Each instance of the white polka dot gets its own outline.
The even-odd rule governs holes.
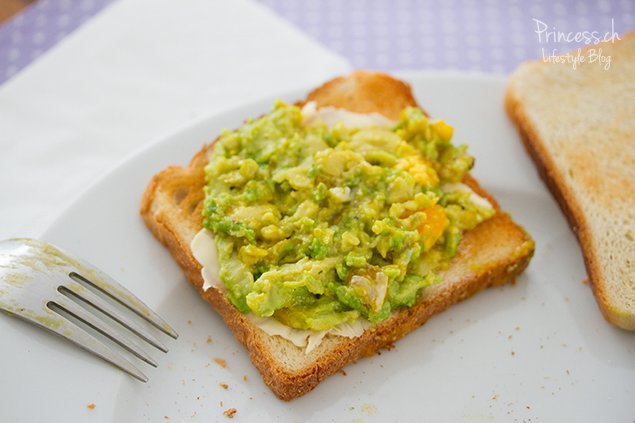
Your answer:
[[[489,20],[494,21],[498,21],[500,17],[500,11],[498,7],[496,7],[488,6],[485,10],[485,17]]]
[[[6,77],[10,77],[14,75],[17,71],[18,70],[17,66],[13,65],[9,65],[6,69],[5,73]]]
[[[409,65],[414,61],[412,56],[411,54],[407,54],[403,53],[398,55],[398,60],[402,63],[406,65]]]
[[[497,36],[499,36],[503,35],[502,30],[499,23],[497,22],[489,24],[488,25],[487,29],[489,34],[493,34]]]
[[[10,34],[11,41],[13,44],[17,44],[21,42],[23,38],[22,33],[17,31],[12,31],[11,36]]]
[[[329,41],[328,45],[333,49],[340,52],[344,50],[345,46],[345,44],[341,41],[343,40],[331,40],[333,41]]]
[[[427,39],[422,39],[420,40],[421,44],[420,50],[422,50],[426,52],[434,51],[436,47],[433,41],[430,40],[426,38]]]
[[[553,6],[554,13],[559,16],[562,16],[566,14],[567,10],[567,8],[561,3],[555,3]]]
[[[505,69],[503,65],[499,63],[495,63],[494,65],[493,63],[492,69],[497,73],[505,73]]]
[[[39,31],[33,34],[32,39],[33,43],[37,44],[41,44],[45,39],[45,35],[43,32]]]
[[[411,32],[411,25],[399,25],[401,26],[397,26],[395,29],[396,34],[400,36],[405,36],[410,34]]]
[[[502,60],[504,56],[504,51],[500,48],[492,48],[490,51],[490,55],[493,59],[498,60]]]
[[[513,32],[525,31],[526,29],[526,25],[527,21],[526,18],[516,17],[511,17],[508,23],[510,30]],[[532,23],[533,25],[533,21],[529,21]]]
[[[70,19],[68,15],[66,14],[61,14],[57,19],[57,25],[60,27],[66,27],[69,23]]]
[[[597,3],[598,10],[599,9],[601,12],[606,13],[610,13],[612,9],[612,6],[610,2],[605,0],[602,0]]]
[[[584,2],[580,1],[577,3],[576,4],[576,11],[579,13],[584,14],[588,13],[588,6]]]
[[[577,25],[578,24],[580,29],[578,30],[583,31],[589,29],[590,29],[590,23],[589,19],[583,16],[580,16],[577,21]]]
[[[284,14],[285,18],[290,21],[294,22],[298,20],[299,18],[299,14],[293,11],[286,11]]]
[[[523,50],[518,48],[513,50],[513,54],[516,59],[523,59],[525,58],[525,54]]]
[[[499,46],[502,44],[501,39],[501,37],[497,34],[491,33],[490,35],[489,33],[487,39],[491,46]]]
[[[370,15],[371,19],[377,22],[382,22],[386,21],[386,15],[383,11],[377,10],[373,10]],[[361,14],[356,17],[362,18]]]
[[[476,50],[474,49],[470,49],[467,53],[467,55],[468,59],[474,62],[476,62],[480,61],[481,57],[480,53]]]
[[[513,33],[510,38],[512,45],[518,46],[522,46],[526,44],[526,41],[524,36],[520,33]]]
[[[478,22],[474,21],[466,21],[462,27],[463,30],[468,33],[474,33],[480,30],[480,25]]]
[[[443,23],[442,26],[442,31],[446,34],[450,36],[453,36],[457,31],[457,30],[456,26],[452,23]]]
[[[450,37],[445,37],[443,40],[443,45],[448,48],[454,49],[454,48],[458,47],[458,41],[456,38]]]
[[[452,10],[446,8],[442,8],[441,10],[436,13],[435,19],[444,23],[447,22],[452,21],[455,17],[455,16]]]
[[[554,24],[549,23],[549,30],[553,30],[554,25],[555,26],[557,31],[558,30],[563,31],[568,25],[568,20],[565,18],[557,18],[554,23]]]
[[[19,14],[13,18],[12,23],[16,26],[21,26],[24,22],[24,16],[21,14]]]
[[[321,37],[321,28],[318,26],[307,26],[304,31],[309,35],[314,38],[319,40]]]
[[[341,27],[337,26],[329,28],[328,27],[327,33],[331,39],[337,39],[342,38],[343,34],[343,31]]]
[[[508,12],[509,16],[516,17],[522,16],[523,14],[522,10],[517,6],[515,5],[509,7]]]
[[[328,16],[328,20],[334,23],[339,23],[343,21],[343,17],[344,17],[342,13],[336,11],[332,11],[326,16]]]
[[[364,52],[367,50],[367,44],[365,40],[363,39],[356,39],[352,41],[351,46],[354,51],[359,53]]]
[[[308,23],[311,23],[316,24],[320,22],[320,17],[319,13],[312,11],[309,11],[305,12],[304,17]]]
[[[413,48],[413,44],[411,39],[407,37],[400,37],[397,43],[397,47],[402,51],[407,50],[409,50]]]
[[[480,45],[481,44],[481,40],[476,37],[472,37],[474,36],[470,37],[466,37],[465,40],[466,44],[471,47],[476,47]]]
[[[374,43],[373,47],[378,51],[385,51],[389,49],[390,45],[390,43],[388,39],[379,39]]]
[[[373,30],[376,35],[382,37],[386,37],[390,35],[390,29],[383,25],[378,25],[373,27]]]
[[[444,58],[449,62],[454,63],[458,60],[458,56],[456,52],[453,50],[446,50],[444,53]]]
[[[390,63],[390,58],[388,55],[384,54],[380,54],[376,56],[376,61],[380,66],[384,66]]]
[[[423,24],[424,23],[420,24],[418,28],[421,33],[429,34],[433,32],[434,30],[433,25],[429,23]]]
[[[35,18],[35,22],[36,26],[41,27],[45,25],[47,20],[47,19],[46,15],[42,14],[38,14]]]
[[[81,4],[80,5],[80,9],[85,11],[88,10],[92,9],[94,6],[94,1],[92,0],[83,0]]]
[[[436,59],[433,55],[426,51],[426,53],[424,53],[422,57],[423,61],[427,64],[433,63]]]
[[[355,24],[357,25],[353,25],[350,29],[351,33],[354,37],[363,37],[367,34],[365,25]]]
[[[534,4],[529,8],[530,14],[531,12],[532,17],[540,18],[540,17],[544,16],[544,10],[541,5]]]
[[[463,16],[465,20],[471,22],[477,19],[478,17],[478,13],[472,8],[467,7],[463,11]]]
[[[9,50],[8,57],[9,61],[15,61],[20,55],[20,50],[14,47]]]
[[[397,22],[402,23],[402,24],[407,22],[410,21],[411,17],[411,14],[406,11],[403,11],[401,10],[396,13],[396,18]]]
[[[365,56],[361,55],[356,55],[354,56],[353,57],[353,63],[357,66],[361,67],[365,66],[366,60]]]

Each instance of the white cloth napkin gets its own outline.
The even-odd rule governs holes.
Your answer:
[[[120,0],[106,9],[0,88],[0,239],[16,236],[38,236],[68,204],[97,178],[131,152],[201,115],[293,89],[310,86],[349,70],[349,65],[259,4],[238,0],[224,2],[207,0]]]

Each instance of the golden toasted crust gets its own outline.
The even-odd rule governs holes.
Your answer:
[[[635,181],[617,164],[630,160],[631,171],[635,164],[632,117],[635,110],[635,96],[616,98],[610,90],[633,93],[635,88],[632,77],[635,66],[635,32],[631,32],[615,45],[603,44],[604,53],[614,61],[612,70],[603,71],[583,65],[576,69],[563,70],[563,66],[536,62],[524,64],[512,77],[505,96],[505,109],[517,127],[525,148],[535,163],[539,173],[558,202],[581,246],[587,271],[596,300],[606,320],[623,329],[635,330],[635,303],[619,302],[621,293],[615,290],[629,290],[628,286],[635,286],[631,269],[620,269],[611,276],[606,269],[616,266],[600,255],[609,245],[598,248],[599,239],[624,235],[621,227],[628,231],[628,226],[633,224],[632,210],[635,193]],[[565,96],[572,100],[568,112],[555,122],[545,122],[536,117],[561,107],[560,100]],[[603,216],[608,215],[620,221],[603,228],[602,233],[594,226]],[[576,98],[582,90],[594,98],[595,104]],[[632,263],[633,242],[630,251],[619,250],[618,254],[632,256],[623,261]],[[527,95],[546,97],[543,105]],[[579,192],[574,185],[576,181],[585,188],[586,192]],[[551,97],[559,99],[557,104],[548,109]],[[581,52],[584,56],[591,49],[599,46],[591,46]],[[615,106],[618,110],[612,110],[608,104],[620,103]],[[598,137],[612,142],[600,143]],[[623,281],[615,280],[616,273]],[[578,113],[573,118],[567,113]],[[631,287],[631,298],[635,296]]]
[[[313,389],[319,382],[351,362],[374,353],[397,340],[426,321],[429,317],[489,286],[512,280],[525,269],[533,252],[534,245],[529,236],[504,213],[500,211],[495,200],[468,175],[464,182],[495,205],[497,212],[494,217],[465,233],[457,253],[444,275],[447,282],[425,289],[415,306],[399,310],[387,320],[376,325],[359,337],[351,339],[338,337],[329,338],[298,365],[292,366],[274,352],[284,351],[291,355],[304,355],[301,350],[282,338],[268,336],[228,302],[223,293],[213,288],[203,291],[199,264],[192,256],[189,246],[190,240],[201,227],[203,172],[207,150],[206,146],[186,168],[169,168],[153,177],[142,200],[141,213],[150,230],[166,245],[200,295],[214,307],[247,350],[252,361],[262,375],[264,381],[278,397],[284,400],[291,400]],[[414,100],[406,85],[383,74],[355,73],[349,77],[338,78],[313,91],[307,100],[317,101],[318,106],[331,105],[359,112],[384,112],[381,101],[374,97],[378,92],[383,99],[394,89],[389,103],[395,105],[415,105]],[[343,95],[342,100],[337,100],[336,86],[345,86],[348,79],[363,82],[350,97]],[[397,109],[394,105],[389,117],[394,117]]]
[[[306,102],[315,101],[322,107],[330,106],[348,110],[357,113],[380,113],[389,118],[395,120],[399,119],[404,108],[417,105],[409,85],[388,75],[376,72],[357,71],[350,75],[335,78],[310,92],[306,98]]]

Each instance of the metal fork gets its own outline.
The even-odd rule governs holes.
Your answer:
[[[59,248],[44,241],[24,238],[0,241],[0,309],[61,336],[105,360],[141,381],[147,382],[148,378],[131,363],[83,328],[79,321],[122,347],[140,359],[157,368],[157,364],[139,345],[119,327],[105,323],[110,319],[163,352],[168,352],[167,348],[149,331],[102,297],[109,297],[130,310],[166,334],[175,339],[179,336],[168,324],[133,294],[99,269],[66,253]],[[95,314],[95,308],[108,317],[104,320]]]

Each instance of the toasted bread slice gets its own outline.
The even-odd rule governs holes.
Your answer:
[[[496,208],[496,215],[465,234],[457,252],[444,276],[444,282],[424,289],[416,305],[396,311],[389,319],[367,329],[362,336],[352,339],[327,335],[322,343],[309,353],[280,337],[267,335],[234,307],[219,290],[211,288],[203,293],[202,286],[201,268],[190,252],[190,242],[202,226],[202,210],[204,178],[204,169],[210,149],[209,145],[196,155],[188,167],[171,167],[154,176],[143,197],[141,213],[148,226],[160,241],[166,245],[199,293],[223,318],[238,340],[245,345],[251,359],[262,375],[265,382],[280,399],[290,400],[302,395],[314,388],[319,382],[355,360],[375,353],[424,323],[432,315],[486,287],[512,280],[527,266],[534,249],[533,242],[526,232],[501,211],[493,198],[469,176],[464,181],[480,195],[487,198]],[[335,79],[310,93],[307,100],[315,101],[320,106],[329,105],[347,109],[354,112],[379,112],[394,120],[405,106],[415,105],[409,86],[386,75],[378,73],[356,72],[349,76]]]
[[[519,130],[525,146],[536,164],[540,173],[562,208],[579,240],[594,293],[601,310],[608,321],[626,330],[635,330],[635,32],[623,36],[623,40],[590,47],[580,52],[588,60],[573,69],[572,65],[534,62],[521,65],[511,77],[506,94],[506,109]],[[608,69],[598,63],[589,61],[600,49],[603,56],[612,60]]]

